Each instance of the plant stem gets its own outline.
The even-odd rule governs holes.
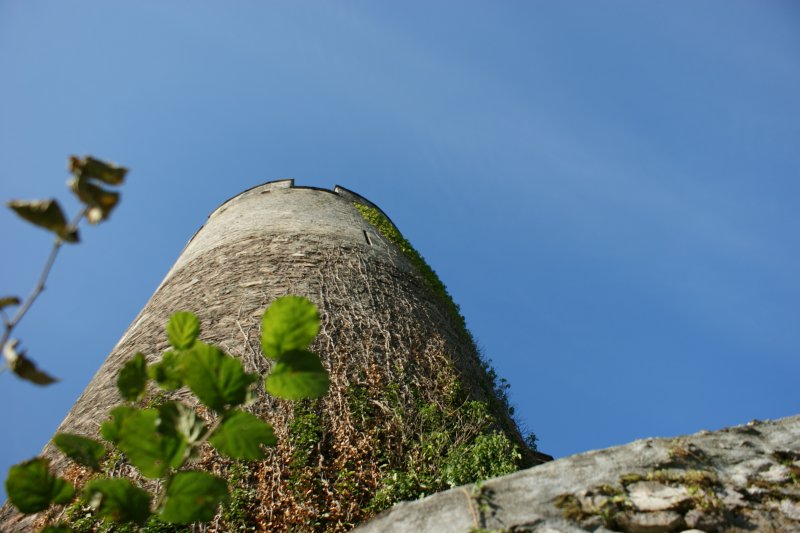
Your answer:
[[[9,339],[13,330],[45,288],[45,284],[60,249],[64,242],[60,237],[56,237],[47,260],[36,284],[30,294],[11,320],[4,320],[5,326],[2,338],[0,338],[0,348],[4,347]],[[87,208],[84,208],[77,214],[68,227],[70,231],[76,230],[78,225],[87,212]]]

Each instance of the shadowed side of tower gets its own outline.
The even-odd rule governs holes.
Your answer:
[[[507,472],[536,462],[510,418],[507,406],[481,360],[456,308],[421,269],[418,261],[382,231],[382,224],[392,224],[374,204],[342,187],[327,190],[294,186],[292,179],[262,184],[235,197],[216,209],[189,243],[143,310],[141,311],[57,430],[94,437],[110,409],[121,403],[116,387],[116,375],[123,364],[139,351],[152,363],[167,346],[164,327],[171,313],[181,310],[193,311],[202,321],[201,339],[242,360],[248,371],[266,375],[271,363],[260,354],[260,317],[272,301],[287,294],[306,296],[320,308],[321,331],[313,347],[331,375],[331,391],[321,400],[294,403],[278,400],[264,393],[262,387],[248,410],[273,424],[280,443],[260,462],[231,462],[207,448],[190,468],[208,470],[228,479],[234,494],[230,504],[204,530],[345,530],[398,501]],[[0,516],[3,531],[26,531],[59,515],[57,510],[24,519],[5,505]],[[80,486],[91,475],[47,446],[44,452],[56,471]],[[106,474],[141,480],[121,456],[106,461]],[[187,392],[166,393],[152,389],[143,403],[151,405],[170,399],[192,400]]]

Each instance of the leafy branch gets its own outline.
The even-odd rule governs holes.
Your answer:
[[[101,474],[101,464],[107,452],[107,445],[85,436],[63,433],[56,434],[53,440],[57,448],[73,461],[97,473],[83,488],[81,500],[93,510],[96,517],[110,523],[143,525],[154,516],[166,523],[184,524],[212,521],[219,506],[229,499],[228,482],[209,473],[187,468],[202,445],[207,444],[226,457],[239,460],[255,460],[264,458],[264,446],[275,446],[277,442],[272,426],[242,408],[254,395],[259,376],[246,372],[241,362],[215,346],[199,341],[200,321],[193,313],[179,312],[172,315],[166,328],[170,349],[164,352],[159,362],[148,365],[144,355],[138,352],[120,370],[117,380],[118,391],[126,403],[111,410],[100,431],[103,441],[123,454],[144,477],[162,480],[163,491],[155,495],[123,478],[110,478]],[[315,305],[302,297],[286,296],[273,302],[263,315],[261,344],[264,356],[275,361],[272,371],[264,380],[265,389],[274,396],[290,400],[322,397],[329,389],[329,377],[318,356],[307,349],[319,332],[319,314]],[[35,458],[11,468],[5,484],[9,500],[20,511],[27,514],[43,511],[53,504],[62,505],[74,500],[75,489],[69,482],[50,473],[46,458]],[[169,401],[155,407],[139,408],[133,405],[142,399],[151,381],[166,391],[187,387],[199,403],[217,416],[211,421],[203,419],[195,409],[181,402]],[[67,524],[49,526],[49,531],[72,531]]]
[[[25,351],[18,349],[20,340],[11,338],[13,331],[45,288],[46,282],[59,251],[64,243],[79,243],[78,227],[84,216],[92,225],[106,220],[119,201],[119,193],[108,190],[98,184],[117,186],[123,182],[128,169],[87,156],[82,158],[71,156],[69,167],[73,177],[67,183],[84,206],[72,220],[68,221],[60,205],[55,199],[41,200],[12,200],[6,204],[19,216],[28,222],[43,228],[55,234],[55,238],[51,250],[36,284],[24,302],[15,296],[0,297],[0,313],[4,326],[0,341],[5,363],[0,372],[9,368],[21,378],[39,385],[46,385],[57,381],[52,376],[38,369],[34,362],[25,356]],[[5,312],[5,307],[20,306],[11,319]]]

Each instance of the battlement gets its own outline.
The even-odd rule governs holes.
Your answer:
[[[393,251],[392,247],[359,212],[355,204],[367,206],[380,212],[394,225],[390,218],[376,204],[347,188],[337,185],[332,189],[307,186],[297,186],[294,179],[281,179],[267,182],[253,187],[227,200],[211,213],[206,221],[186,244],[173,268],[169,271],[162,284],[178,270],[193,260],[224,243],[261,236],[271,238],[314,239],[318,246],[340,246],[367,245],[370,254],[381,257],[402,269],[410,268],[400,252]]]
[[[334,194],[352,203],[358,203],[376,209],[391,222],[393,226],[397,227],[388,215],[376,204],[359,194],[344,187],[337,184],[331,189],[309,186],[303,186],[295,185],[295,178],[286,178],[288,179],[273,180],[255,186],[225,201],[215,210],[209,215],[209,219],[226,210],[230,204],[253,196],[287,189],[310,190],[314,190]]]

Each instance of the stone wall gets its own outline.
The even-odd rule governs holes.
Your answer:
[[[399,504],[354,531],[358,533],[421,533],[518,532],[565,533],[618,531],[635,533],[700,532],[800,532],[800,415],[775,421],[753,422],[715,432],[701,432],[691,436],[640,440],[627,445],[574,455],[476,485],[460,487],[418,501]]]

